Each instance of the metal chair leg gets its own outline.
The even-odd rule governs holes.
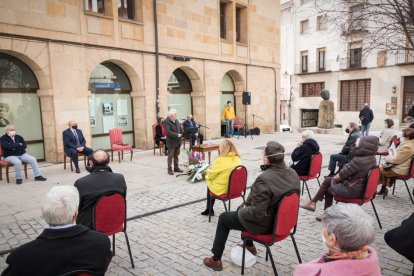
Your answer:
[[[113,256],[115,256],[115,235],[113,235],[113,243],[112,241],[113,249]]]
[[[134,267],[135,269],[135,267],[132,255],[130,246],[128,236],[126,231],[124,231],[125,236],[128,250],[131,263],[133,269]]]
[[[397,180],[394,180],[393,188],[392,195],[394,195],[396,183]],[[404,180],[404,182],[405,182],[405,181]]]
[[[319,187],[321,186],[319,179],[318,177],[317,180]]]
[[[380,229],[382,229],[382,226],[378,215],[374,204],[372,199],[370,200],[371,202],[371,204],[373,208],[374,212],[378,222]]]
[[[414,203],[414,201],[412,196],[410,192],[407,184],[405,180],[404,181],[405,185],[408,193],[411,201],[412,203],[413,205]],[[394,185],[395,187],[395,184]]]
[[[244,239],[243,242],[243,249],[242,258],[242,262],[241,275],[244,275],[244,269],[245,261],[245,257],[246,241],[248,239]]]
[[[295,251],[297,255],[299,263],[303,263],[302,262],[297,246],[295,239],[292,233],[291,236],[290,234],[294,247]]]
[[[225,210],[226,213],[227,211],[227,207],[224,200],[223,202],[222,200]]]
[[[120,164],[121,162],[121,158],[120,151],[118,151],[118,158]]]
[[[308,186],[306,181],[304,181],[305,186],[310,200],[312,200]]]
[[[130,161],[132,162],[133,155],[133,151],[132,148],[130,152],[131,154]]]
[[[266,246],[268,251],[268,255],[269,254],[272,266],[275,276],[279,276],[278,275],[275,265],[270,249],[268,246]]]
[[[304,192],[304,188],[305,182],[304,180],[302,183],[302,191],[301,195],[303,196]]]
[[[6,177],[7,183],[10,183],[9,178],[9,166],[6,166]]]

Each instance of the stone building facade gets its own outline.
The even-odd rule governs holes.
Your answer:
[[[179,119],[185,118],[188,113],[193,113],[195,121],[210,128],[202,130],[209,139],[219,137],[221,133],[221,113],[225,100],[234,99],[238,120],[243,123],[245,107],[250,124],[254,113],[264,119],[254,122],[264,133],[277,129],[279,100],[277,95],[279,83],[279,2],[271,0],[157,0],[64,0],[14,1],[0,0],[0,86],[0,117],[16,125],[17,129],[29,142],[29,149],[40,159],[45,159],[50,162],[60,162],[63,158],[62,132],[67,126],[68,120],[76,120],[86,136],[87,143],[95,148],[109,148],[108,130],[113,127],[123,128],[125,142],[132,143],[139,149],[150,149],[153,144],[152,125],[156,123],[158,116],[165,117],[169,108],[179,109]],[[250,106],[242,106],[242,91],[251,91],[252,101]],[[153,10],[156,1],[156,18]],[[155,30],[158,34],[156,44]]]

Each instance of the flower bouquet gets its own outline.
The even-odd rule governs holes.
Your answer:
[[[209,165],[204,159],[204,157],[201,153],[193,151],[186,151],[187,155],[187,160],[186,164],[183,165],[188,168],[186,173],[190,176],[187,180],[192,182],[196,182],[205,180],[206,170]]]

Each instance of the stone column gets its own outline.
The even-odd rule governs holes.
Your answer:
[[[152,130],[152,126],[153,120],[147,114],[147,99],[145,95],[142,95],[142,92],[138,91],[132,91],[131,96],[133,104],[133,110],[134,132],[134,142],[136,148],[144,149],[148,149],[152,147],[153,137]]]
[[[50,89],[46,90],[38,90],[37,93],[40,99],[41,110],[42,122],[43,135],[45,156],[46,161],[50,162],[55,163],[59,162],[59,160],[63,160],[63,143],[57,144],[57,137],[56,128],[55,111],[55,107],[53,93],[54,92]]]
[[[192,92],[191,95],[192,99],[193,113],[194,120],[198,123],[202,125],[206,125],[206,117],[207,115],[205,111],[205,96],[204,94],[203,96],[201,92]],[[207,137],[207,133],[205,128],[200,128],[200,132],[204,134],[205,137]]]

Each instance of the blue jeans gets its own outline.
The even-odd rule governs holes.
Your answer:
[[[226,135],[233,135],[233,119],[229,120],[226,120]]]
[[[24,162],[30,164],[34,172],[35,176],[36,177],[41,175],[40,172],[37,162],[36,158],[26,153],[22,154],[24,155],[18,156],[9,156],[5,158],[4,159],[4,160],[13,164],[15,169],[16,179],[22,179],[21,172],[22,162]]]
[[[365,125],[363,124],[362,123],[361,128],[362,136],[367,136],[369,135],[369,131],[370,125],[372,123],[369,123]]]

